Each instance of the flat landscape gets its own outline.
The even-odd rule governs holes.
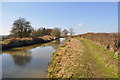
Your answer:
[[[0,57],[2,66],[0,66],[0,75],[3,80],[45,80],[62,80],[66,79],[71,80],[119,80],[119,65],[120,57],[119,59],[120,45],[120,34],[118,30],[118,12],[119,6],[118,2],[97,2],[93,0],[93,2],[89,2],[85,0],[87,2],[68,2],[64,2],[57,0],[53,0],[61,2],[1,2],[2,8],[1,9],[3,15],[2,20],[2,30],[0,32],[0,50],[1,48]]]

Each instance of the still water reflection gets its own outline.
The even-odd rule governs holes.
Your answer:
[[[48,66],[48,61],[49,63],[52,55],[52,53],[54,53],[59,46],[59,45],[63,43],[65,39],[63,38],[60,39],[49,43],[43,44],[39,44],[31,46],[26,47],[16,48],[5,51],[1,54],[0,55],[1,57],[2,55],[2,77],[9,78],[44,78],[46,76],[47,72],[46,73]]]

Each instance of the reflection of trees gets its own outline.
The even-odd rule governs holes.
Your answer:
[[[31,57],[31,52],[30,52],[27,50],[33,49],[37,47],[43,47],[50,46],[54,48],[56,50],[59,46],[59,45],[63,43],[65,39],[61,39],[63,40],[59,39],[48,43],[43,44],[39,44],[25,47],[18,48],[14,48],[3,52],[3,53],[10,54],[13,58],[15,64],[17,65],[24,66],[31,61],[32,55]]]
[[[31,52],[27,51],[22,51],[22,52],[14,54],[11,54],[16,65],[24,66],[28,63],[30,62],[32,57],[31,56]]]
[[[59,46],[60,44],[60,40],[57,40],[52,43],[51,42],[51,46],[56,50]]]
[[[47,46],[51,46],[56,50],[59,46],[61,44],[67,39],[63,38],[63,40],[61,37],[60,39],[53,41],[48,44],[47,45]],[[46,45],[45,44],[45,46],[46,46]]]

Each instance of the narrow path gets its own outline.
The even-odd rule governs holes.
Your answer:
[[[48,70],[48,76],[52,78],[84,78],[116,78],[118,77],[117,72],[118,71],[117,64],[117,58],[114,54],[114,53],[107,50],[88,40],[79,38],[71,38],[62,45],[53,56],[52,61]]]
[[[81,41],[85,48],[84,49],[84,55],[82,56],[82,60],[84,61],[82,61],[84,65],[83,69],[86,69],[86,71],[88,75],[85,77],[90,77],[99,78],[103,77],[104,78],[113,78],[117,77],[117,70],[118,72],[117,63],[118,63],[117,60],[117,55],[116,57],[114,53],[107,50],[88,40],[84,39],[78,39]]]

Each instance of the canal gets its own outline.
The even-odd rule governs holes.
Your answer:
[[[43,44],[38,44],[30,46],[24,47],[15,48],[5,51],[4,51],[0,54],[0,58],[2,55],[2,77],[5,78],[45,78],[47,74],[48,63],[49,63],[52,57],[52,55],[56,50],[59,46],[61,44],[65,41],[65,38],[59,38],[61,39],[57,40],[47,43]]]

